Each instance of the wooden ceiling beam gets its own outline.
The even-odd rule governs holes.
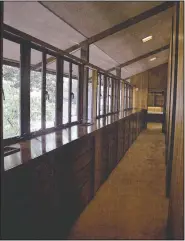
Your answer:
[[[65,51],[70,53],[71,52],[76,50],[80,48],[80,45],[86,42],[90,45],[100,40],[116,33],[120,31],[138,23],[149,18],[162,12],[175,5],[173,1],[169,2],[168,1],[159,5],[144,12],[129,19],[118,24],[91,37],[86,40],[85,40],[78,44],[74,45],[71,47],[65,50]]]
[[[87,39],[88,44],[92,44],[103,39],[120,31],[136,24],[151,17],[160,13],[166,10],[174,5],[174,2],[165,2],[161,4],[144,12],[129,19],[114,26],[91,37]]]
[[[168,45],[170,44],[166,45],[153,51],[147,53],[138,57],[128,61],[119,65],[108,70],[108,72],[110,72],[114,70],[118,67],[122,68],[132,64],[146,58],[151,56],[152,55],[156,54],[165,50],[169,49],[170,45]]]
[[[80,49],[80,46],[86,43],[90,44],[89,45],[101,40],[118,32],[134,25],[153,16],[162,12],[175,5],[173,1],[169,2],[167,1],[142,13],[131,18],[118,24],[95,35],[85,40],[78,44],[76,44],[64,50],[65,52],[70,53],[76,50]],[[51,63],[55,61],[55,57],[51,57],[47,59],[47,64]],[[35,67],[36,69],[41,67],[41,63],[39,63],[35,65]]]

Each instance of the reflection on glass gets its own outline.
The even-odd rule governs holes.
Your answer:
[[[65,130],[62,130],[63,144],[65,144],[69,142],[69,134],[67,129],[63,129]]]
[[[47,135],[46,136],[46,152],[48,152],[52,150],[56,149],[56,133],[51,133]]]
[[[41,137],[38,137],[35,139],[30,140],[31,146],[30,144],[31,148],[31,158],[35,158],[43,154],[42,142]]]
[[[17,67],[13,67],[5,65],[3,65],[3,139],[21,135],[20,134],[20,69]]]
[[[76,126],[72,126],[71,129],[71,140],[74,140],[78,138],[78,127]]]

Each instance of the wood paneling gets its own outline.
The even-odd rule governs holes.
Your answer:
[[[179,31],[178,38],[178,52],[177,83],[177,93],[175,104],[176,104],[175,123],[175,127],[172,131],[174,132],[174,145],[172,165],[171,185],[169,211],[168,224],[169,238],[178,240],[180,239],[184,240],[184,186],[183,188],[184,182],[184,75],[183,77],[184,69],[184,55],[183,57],[184,49],[184,3],[180,1],[177,5],[177,9],[174,9],[175,13],[175,16],[178,15],[178,7],[180,6],[179,16],[177,16],[177,22],[179,18],[179,24],[177,27]],[[170,123],[170,118],[168,121],[168,126]],[[172,108],[168,105],[168,109]],[[174,36],[176,32],[173,32]],[[167,136],[170,138],[170,135]],[[174,66],[171,67],[174,68]]]
[[[134,104],[136,108],[140,108],[147,109],[147,105],[148,91],[148,71],[145,71],[145,72],[138,74],[132,77],[131,78],[130,83],[136,86],[135,97],[135,102]]]
[[[155,67],[148,71],[149,75],[149,83],[148,85],[149,91],[162,91],[166,89],[167,85],[167,71],[168,65],[166,62],[165,64]]]
[[[23,165],[18,166],[5,172],[4,187],[2,196],[4,205],[2,212],[2,222],[1,235],[3,239],[66,239],[69,230],[73,223],[94,196],[100,186],[104,182],[136,138],[142,129],[146,127],[145,123],[145,113],[142,111],[133,113],[108,125],[67,144],[38,157]]]
[[[152,90],[153,91],[165,91],[167,86],[167,72],[168,64],[166,63],[151,69],[139,74],[132,76],[130,79],[131,84],[135,85],[137,91],[135,91],[134,96],[134,104],[135,108],[138,108],[147,109],[148,95],[148,91]]]

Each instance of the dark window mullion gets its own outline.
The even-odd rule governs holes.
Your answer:
[[[71,123],[71,114],[72,110],[71,112],[72,102],[72,95],[71,97],[72,89],[72,64],[70,61],[69,66],[69,94],[68,109],[68,114],[69,112],[68,118],[68,122]]]
[[[56,66],[56,113],[56,118],[55,116],[56,125],[57,127],[61,125],[62,125],[63,121],[63,66],[64,62],[62,58],[59,56],[57,57]]]
[[[42,82],[41,99],[41,128],[44,129],[46,128],[46,93],[47,95],[46,88],[46,54],[44,51],[42,54]]]
[[[30,133],[30,66],[31,52],[31,48],[29,44],[30,43],[25,41],[21,43],[20,48],[20,80],[21,84],[20,91],[20,110],[21,132],[21,136]]]

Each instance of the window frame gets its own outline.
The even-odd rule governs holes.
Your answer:
[[[124,111],[133,109],[133,88],[129,83],[125,82],[124,83],[124,109],[123,107]]]
[[[50,45],[22,32],[18,30],[12,28],[7,25],[3,32],[3,38],[16,43],[20,44],[20,48],[23,44],[26,46],[23,52],[29,53],[32,48],[42,53],[50,55],[56,57],[56,71],[47,69],[47,73],[50,73],[56,75],[56,99],[55,121],[56,125],[55,127],[43,128],[39,130],[34,132],[30,132],[30,115],[25,115],[27,125],[25,125],[26,132],[24,131],[20,136],[4,139],[4,145],[8,145],[13,144],[22,140],[27,140],[32,138],[38,136],[52,132],[58,130],[82,123],[84,113],[88,109],[84,110],[84,82],[83,84],[84,76],[84,70],[87,65],[82,61],[71,58],[67,56],[62,52],[58,49]],[[96,114],[97,119],[102,117],[119,113],[120,109],[119,99],[120,87],[119,81],[122,81],[118,77],[111,74],[95,66],[96,70],[100,77],[99,84],[100,91],[97,95],[97,101],[99,97],[98,105],[99,105],[98,111]],[[68,77],[72,82],[72,79],[78,79],[78,94],[77,117],[77,121],[71,122],[71,115],[70,115],[68,123],[63,124],[63,77]],[[30,74],[31,70],[39,71],[44,73],[45,65],[45,59],[42,59],[42,66],[32,65],[30,63],[31,59],[26,58],[26,56],[22,56],[26,59],[26,67],[24,67],[23,72],[27,77],[25,82],[28,83],[27,87],[27,91],[28,95],[24,94],[24,95],[27,100],[28,106],[30,106],[30,100],[29,96],[28,89],[30,90]],[[73,64],[78,66],[78,77],[73,75],[70,71],[69,75],[64,74],[64,61],[69,62],[71,66]],[[107,80],[109,77],[111,80],[111,107],[109,112],[109,108],[106,108],[106,102],[107,98],[109,98],[107,90]],[[18,63],[15,61],[4,58],[3,60],[3,64],[19,67],[23,63],[23,59]],[[103,111],[104,112],[100,113],[100,96],[103,88]],[[44,110],[45,99],[44,92],[42,89],[42,103],[43,103],[42,107]],[[69,105],[69,109],[71,114],[71,98],[70,97]],[[45,74],[42,74],[42,81],[44,85]],[[45,121],[44,116],[46,114],[41,114],[43,115],[42,119],[43,123]],[[30,113],[30,108],[28,108],[27,113]],[[20,82],[22,82],[23,77],[21,77]],[[88,66],[91,66],[90,62]],[[86,96],[88,93],[86,90]],[[27,71],[24,69],[27,68]]]
[[[58,54],[51,51],[45,48],[23,39],[10,33],[5,32],[5,34],[3,34],[3,38],[20,45],[20,62],[8,59],[3,57],[3,65],[6,65],[14,67],[18,67],[20,70],[20,128],[20,136],[16,136],[8,138],[3,139],[4,143],[4,146],[14,144],[20,141],[26,140],[45,134],[47,134],[56,130],[66,128],[80,123],[79,118],[79,105],[80,75],[81,63],[76,62]],[[36,131],[31,132],[30,129],[30,82],[31,70],[38,71],[42,73],[42,77],[41,79],[42,83],[41,94],[41,129]],[[63,78],[68,76],[70,85],[72,88],[72,79],[78,79],[78,90],[77,117],[77,121],[71,121],[71,114],[67,123],[63,125]],[[55,126],[53,127],[46,128],[46,73],[52,74],[56,75],[56,80],[55,117]],[[31,65],[31,51],[32,49],[40,51],[42,55],[42,67],[38,69],[34,69],[34,65]],[[46,58],[47,54],[56,57],[56,71],[47,69],[46,70],[47,62]],[[64,64],[63,66],[64,61],[68,61],[71,68],[69,75],[63,73]],[[72,75],[72,65],[74,64],[78,66],[78,77]],[[69,98],[69,113],[71,113],[72,104],[71,98]]]
[[[118,100],[118,95],[119,89],[118,80],[113,78],[112,76],[107,75],[103,73],[98,72],[98,81],[97,88],[96,93],[97,91],[96,100],[97,110],[96,115],[96,119],[111,115],[118,113],[119,113]],[[103,112],[102,114],[100,110],[101,102],[100,103],[102,93],[102,89],[103,89],[103,103],[102,110],[103,108]],[[110,96],[110,101],[109,98],[109,94]],[[109,89],[109,85],[110,83],[110,87]],[[108,106],[107,104],[108,102]]]

